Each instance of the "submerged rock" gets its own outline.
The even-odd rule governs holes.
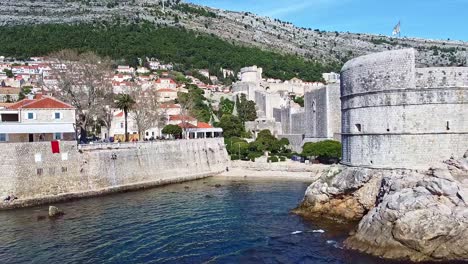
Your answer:
[[[54,206],[49,206],[49,217],[53,218],[58,217],[64,215],[64,212],[62,211],[58,208]]]
[[[448,261],[455,260],[468,260],[468,185],[464,183],[468,176],[468,171],[465,167],[466,158],[459,161],[452,159],[446,162],[447,168],[432,168],[425,172],[421,172],[409,170],[388,170],[342,167],[340,173],[328,173],[308,188],[302,204],[293,211],[301,215],[314,217],[321,216],[351,220],[361,220],[357,229],[345,242],[346,247],[386,258],[397,259],[409,259],[415,261],[438,260]]]

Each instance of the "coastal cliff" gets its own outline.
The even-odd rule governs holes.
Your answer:
[[[0,204],[0,209],[30,206],[49,202],[100,195],[108,193],[138,189],[195,179],[217,174],[225,170],[228,160],[227,153],[222,139],[199,139],[195,140],[185,140],[119,144],[99,144],[77,147],[74,142],[60,142],[61,153],[52,154],[49,142],[33,143],[19,143],[3,144],[0,161],[0,196],[4,197],[12,195],[19,198],[13,202]]]
[[[468,260],[468,150],[463,158],[446,160],[443,164],[432,167],[425,171],[415,170],[396,170],[370,169],[342,166],[335,167],[308,188],[303,203],[293,212],[306,217],[327,217],[335,219],[360,220],[357,230],[352,232],[349,238],[345,242],[346,247],[386,258],[397,259],[409,259],[413,261],[437,260],[435,261]]]

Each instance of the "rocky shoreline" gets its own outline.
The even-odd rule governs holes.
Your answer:
[[[334,219],[344,219],[350,221],[360,220],[357,230],[351,232],[345,243],[345,247],[385,258],[418,261],[443,261],[468,260],[468,151],[463,158],[457,160],[453,158],[425,171],[397,169],[396,170],[360,168],[356,167],[338,166],[333,167],[307,189],[305,197],[302,203],[294,212],[305,217],[326,217]]]

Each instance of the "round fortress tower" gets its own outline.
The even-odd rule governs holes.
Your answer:
[[[428,168],[431,164],[448,159],[452,156],[459,157],[468,149],[468,67],[415,68],[415,50],[411,49],[382,52],[360,57],[347,62],[342,68],[341,77],[342,125],[343,163],[347,165],[380,168]]]

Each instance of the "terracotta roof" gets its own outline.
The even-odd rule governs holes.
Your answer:
[[[43,94],[37,94],[34,99],[30,100],[31,99],[24,99],[18,102],[7,108],[8,109],[74,109],[74,107],[59,100],[52,97],[41,95]]]
[[[177,93],[177,91],[173,89],[163,88],[162,89],[158,89],[157,92],[173,92]]]
[[[121,111],[113,115],[116,117],[123,117],[124,115],[124,113],[125,112]]]
[[[195,121],[196,119],[192,117],[188,116],[178,115],[170,115],[169,118],[170,121],[178,121],[182,120],[189,121]]]
[[[15,103],[1,103],[0,101],[0,108],[7,108]]]
[[[181,106],[177,104],[161,104],[160,107],[161,108],[167,109],[170,108],[181,108]]]
[[[193,125],[189,123],[182,124],[184,123],[179,123],[178,126],[182,128],[196,128],[198,127]]]
[[[168,83],[175,84],[177,83],[173,80],[169,78],[161,78],[155,81],[157,83],[161,83],[162,80],[167,80],[170,82]]]
[[[203,122],[198,122],[197,127],[198,128],[213,128],[210,124]]]
[[[15,95],[19,94],[21,90],[20,88],[8,87],[0,87],[0,94],[7,95],[15,94]]]

